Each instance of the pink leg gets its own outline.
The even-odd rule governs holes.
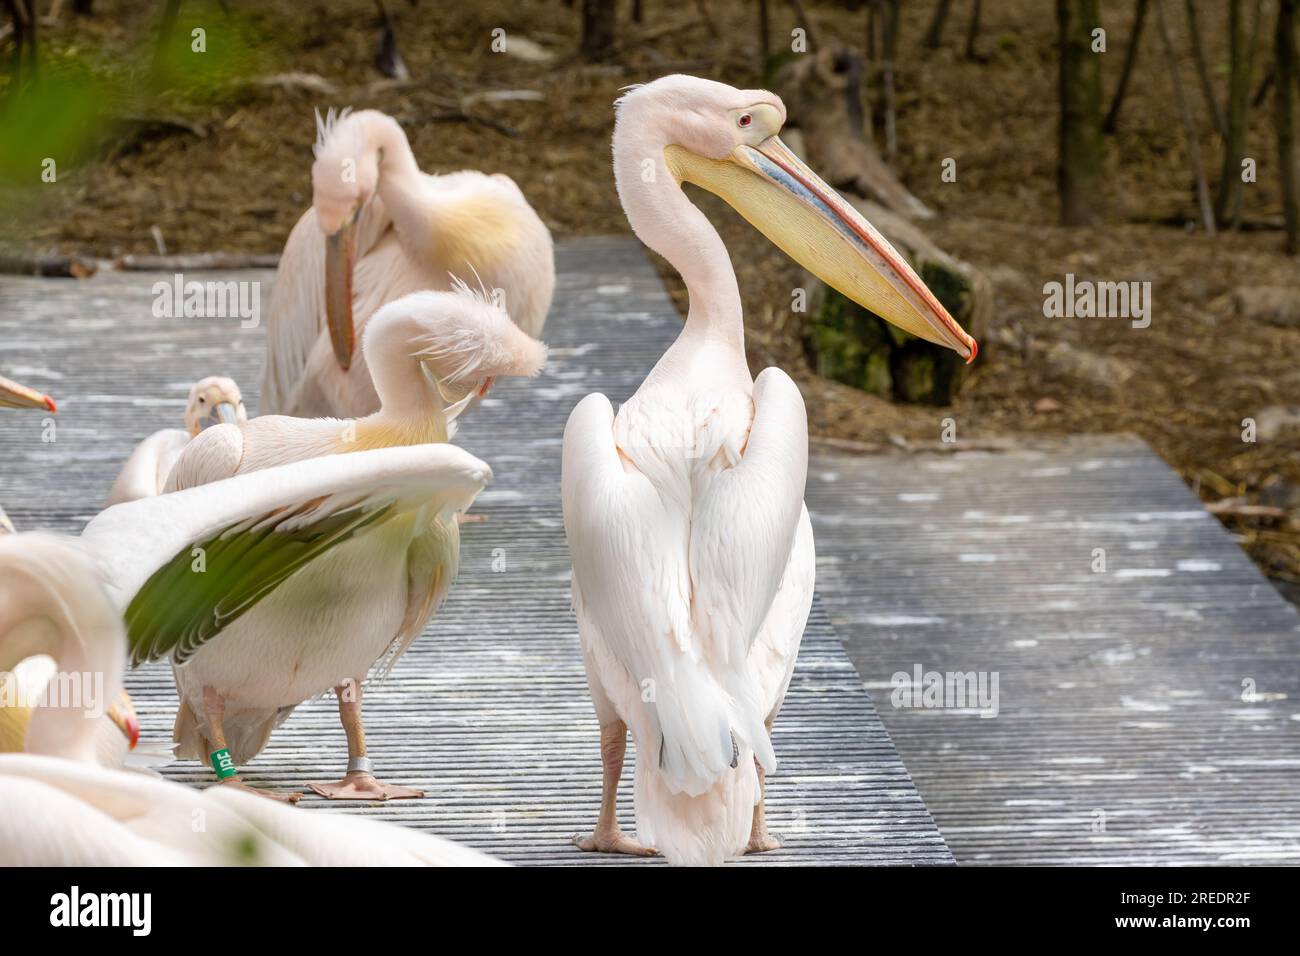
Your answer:
[[[203,704],[212,736],[209,745],[213,752],[227,749],[223,726],[224,716],[224,700],[210,685],[203,688]],[[228,786],[282,802],[297,803],[303,794],[295,792],[286,794],[273,792],[252,787],[244,783],[240,775],[236,775],[219,780],[220,785]]]
[[[756,759],[755,765],[758,776],[760,791],[760,800],[754,807],[750,840],[745,850],[746,854],[780,849],[781,843],[767,829],[765,817],[765,771]],[[770,718],[765,723],[770,738],[772,722]]]
[[[657,850],[643,846],[623,833],[618,825],[616,812],[617,790],[625,755],[627,727],[623,721],[617,721],[601,727],[602,781],[602,794],[598,820],[593,834],[587,837],[575,836],[572,842],[582,850],[649,856],[657,854]]]
[[[335,688],[340,717],[348,742],[349,768],[344,778],[336,783],[314,783],[308,784],[314,792],[329,799],[382,801],[407,798],[423,798],[424,791],[408,787],[379,782],[370,771],[370,763],[367,756],[361,710],[361,685],[359,681],[349,679]]]

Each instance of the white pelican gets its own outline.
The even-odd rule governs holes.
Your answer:
[[[39,752],[42,734],[32,716],[38,710],[48,713],[62,701],[95,698],[95,720],[87,721],[80,710],[75,715],[78,729],[87,731],[88,758],[105,767],[121,767],[138,742],[140,728],[132,702],[124,689],[105,697],[94,685],[97,675],[123,667],[124,654],[88,640],[73,612],[80,592],[86,585],[73,571],[53,560],[41,563],[44,573],[41,578],[20,574],[12,559],[0,579],[0,753]],[[39,534],[0,533],[0,553],[11,555],[49,551],[57,556],[59,539]],[[53,610],[41,617],[27,612],[28,607],[47,603]],[[104,623],[104,618],[93,618],[87,623],[97,627]]]
[[[283,252],[271,297],[261,414],[356,417],[376,412],[380,403],[362,355],[353,361],[354,338],[380,306],[403,295],[426,289],[453,289],[454,277],[500,291],[493,298],[529,336],[538,337],[550,306],[555,281],[552,243],[549,231],[509,176],[466,171],[434,176],[420,171],[400,124],[381,112],[367,110],[319,119],[315,161],[312,169],[313,205],[293,228]]]
[[[227,377],[211,376],[198,381],[190,390],[184,416],[185,429],[162,429],[145,438],[129,457],[111,488],[105,507],[161,493],[176,461],[190,440],[206,428],[218,424],[244,422],[248,418],[237,383]]]
[[[26,626],[20,629],[4,624],[4,609],[0,606],[0,752],[21,752],[25,749],[32,708],[49,693],[58,693],[59,682],[50,683],[56,672],[56,659],[67,636],[50,627]],[[103,711],[102,718],[95,725],[95,759],[105,766],[122,766],[129,751],[135,748],[139,737],[139,724],[129,695],[123,690]],[[38,408],[57,413],[57,405],[50,397],[0,376],[0,408]],[[0,507],[0,540],[16,532],[12,522]],[[10,581],[9,587],[19,587],[19,583]]]
[[[334,687],[348,743],[348,773],[339,783],[311,785],[319,794],[338,799],[387,799],[422,796],[416,789],[379,783],[370,772],[361,717],[361,683],[378,660],[386,671],[420,633],[451,585],[458,565],[459,532],[456,514],[467,507],[488,476],[487,467],[466,455],[445,495],[325,554],[207,644],[210,626],[202,617],[180,621],[155,637],[160,643],[137,651],[137,657],[173,653],[181,702],[175,732],[181,756],[207,756],[211,742],[223,736],[236,764],[252,759],[297,704]],[[211,427],[189,443],[172,473],[168,488],[185,488],[289,462],[371,448],[446,442],[456,416],[499,375],[532,375],[545,360],[545,347],[519,330],[502,311],[465,290],[414,294],[386,305],[367,325],[364,348],[382,405],[374,414],[351,421],[262,416],[240,424]],[[181,636],[190,627],[198,628],[202,637]]]
[[[763,817],[762,776],[776,767],[769,731],[787,689],[812,597],[815,547],[803,498],[807,457],[807,418],[799,390],[784,372],[769,367],[753,381],[746,362],[741,298],[726,247],[680,186],[687,181],[717,193],[788,254],[841,292],[908,331],[974,357],[976,346],[881,235],[780,142],[785,107],[776,96],[686,76],[670,76],[632,90],[618,102],[613,144],[615,178],[622,205],[637,236],[679,270],[689,291],[690,311],[682,333],[616,417],[604,395],[590,394],[572,412],[564,436],[562,489],[566,529],[573,563],[573,591],[589,684],[601,729],[603,794],[595,832],[577,843],[585,849],[648,854],[654,846],[673,863],[716,864],[736,853],[774,848]],[[614,809],[628,728],[637,742],[636,797],[637,842],[620,832]]]
[[[337,523],[351,512],[375,512],[439,494],[447,476],[445,449],[397,449],[289,466],[248,478],[111,508],[92,523],[81,541],[36,533],[0,538],[0,650],[26,640],[52,647],[63,675],[91,674],[102,680],[95,697],[38,706],[32,714],[27,754],[0,754],[0,865],[312,864],[317,865],[483,865],[495,862],[476,852],[435,837],[377,822],[295,810],[222,786],[200,792],[143,774],[96,766],[99,721],[85,719],[120,691],[126,644],[122,616],[110,593],[125,601],[142,581],[149,594],[149,567],[166,567],[173,554],[188,565],[193,544],[225,528],[251,559],[283,546],[278,541],[314,531],[337,535]],[[188,581],[172,582],[171,599],[197,608],[203,575],[191,574]]]

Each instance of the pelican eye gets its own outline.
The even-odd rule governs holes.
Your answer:
[[[738,120],[738,125],[743,128],[750,126],[752,122],[752,115],[748,113],[743,113]]]

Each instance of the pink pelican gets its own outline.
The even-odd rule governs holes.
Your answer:
[[[91,710],[119,693],[128,647],[121,606],[128,605],[135,640],[153,640],[151,625],[190,613],[215,620],[213,579],[191,571],[169,575],[169,568],[191,569],[193,548],[219,538],[263,570],[265,590],[239,596],[253,604],[303,563],[293,543],[318,534],[330,549],[346,538],[342,525],[361,535],[419,503],[437,501],[472,458],[449,445],[380,450],[307,461],[170,495],[149,497],[109,509],[92,521],[79,540],[38,533],[0,537],[0,652],[19,651],[34,638],[57,657],[60,672],[102,676],[101,696],[37,707],[31,717],[26,754],[0,754],[0,865],[132,866],[137,865],[492,865],[497,861],[443,839],[371,820],[294,810],[226,786],[200,791],[148,775],[98,766],[99,726]],[[233,587],[240,575],[215,554],[209,571]]]
[[[494,299],[530,337],[538,337],[550,306],[555,280],[551,233],[509,176],[466,171],[434,176],[420,171],[401,125],[383,113],[367,110],[319,119],[315,161],[312,169],[313,205],[300,219],[287,240],[271,296],[261,413],[354,418],[376,412],[380,403],[363,355],[354,358],[354,340],[380,306],[403,295],[427,289],[448,290],[457,278],[492,291]]]
[[[248,418],[237,383],[227,377],[211,376],[198,381],[189,391],[184,418],[185,429],[162,429],[145,438],[135,449],[124,465],[109,493],[105,507],[161,493],[176,461],[190,440],[206,428],[216,424],[245,422]]]
[[[786,113],[778,96],[686,76],[670,76],[631,90],[615,105],[614,170],[621,203],[636,235],[680,272],[689,292],[689,315],[679,336],[617,416],[603,394],[588,395],[571,413],[564,436],[562,486],[565,523],[573,564],[573,594],[589,684],[601,731],[603,792],[594,834],[576,841],[582,849],[640,854],[660,851],[674,864],[718,864],[731,855],[778,846],[765,827],[763,777],[777,766],[769,733],[788,686],[814,590],[814,543],[803,496],[807,463],[807,419],[800,391],[784,372],[771,367],[752,380],[746,360],[742,309],[737,280],[721,238],[681,188],[687,181],[719,195],[778,246],[829,285],[907,331],[974,358],[977,348],[889,243],[779,140]],[[619,831],[614,801],[629,727],[637,745],[635,800],[638,842]]]
[[[451,446],[441,445],[457,465],[441,498],[429,500],[322,555],[248,613],[213,633],[210,610],[156,631],[157,644],[135,645],[138,658],[171,655],[181,700],[175,731],[180,756],[207,757],[219,740],[238,766],[260,752],[272,732],[299,703],[334,688],[348,744],[348,773],[337,783],[311,785],[316,792],[335,799],[381,800],[423,796],[419,790],[376,781],[367,755],[361,712],[361,684],[377,663],[386,672],[423,629],[450,588],[459,561],[458,514],[465,510],[488,478],[487,466]],[[363,347],[380,401],[380,410],[356,420],[309,419],[270,415],[208,428],[186,446],[169,479],[168,490],[192,487],[296,461],[397,446],[447,442],[459,414],[500,375],[533,375],[545,360],[545,347],[521,331],[502,310],[462,286],[458,292],[421,292],[384,305],[367,325]],[[258,590],[260,566],[250,563],[247,573],[232,566],[233,584]],[[209,596],[238,608],[239,591]]]

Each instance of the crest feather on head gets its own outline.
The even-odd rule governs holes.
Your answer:
[[[313,147],[313,153],[316,158],[320,156],[330,138],[334,135],[340,124],[352,114],[352,107],[348,106],[337,111],[331,106],[323,118],[318,107],[314,111],[317,133],[316,141]]]

